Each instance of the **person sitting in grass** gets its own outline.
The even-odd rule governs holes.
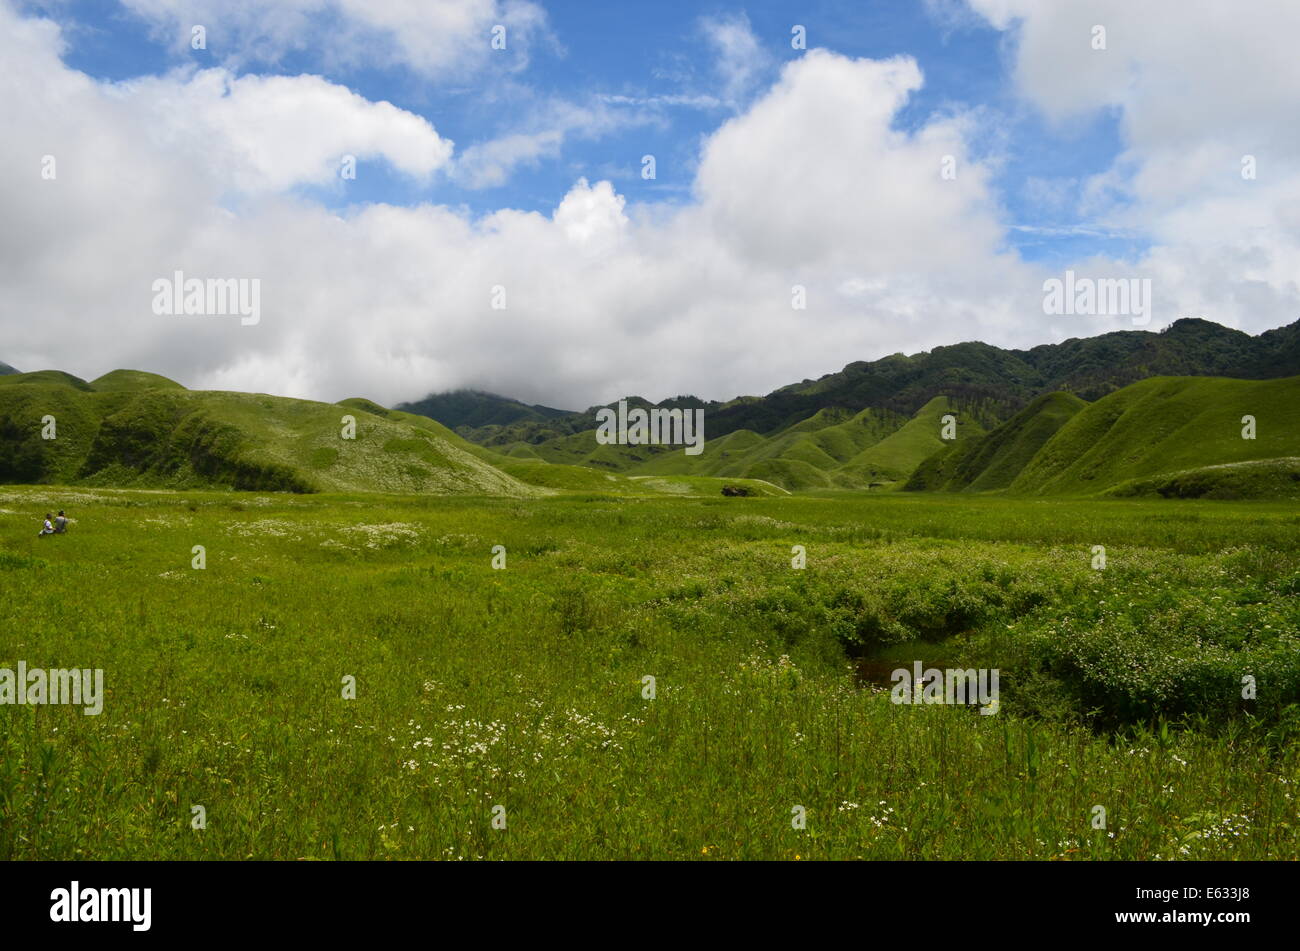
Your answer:
[[[54,521],[54,532],[60,534],[66,532],[68,519],[67,519],[63,510],[60,510],[57,515]]]
[[[46,513],[41,531],[39,532],[39,536],[54,535],[54,529],[51,521],[51,517],[50,513]]]

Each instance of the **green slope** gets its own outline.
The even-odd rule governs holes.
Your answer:
[[[36,377],[22,385],[0,386],[0,483],[70,483],[76,480],[98,430],[100,415],[90,396],[82,390],[65,384],[44,382],[45,377],[35,374],[21,374],[22,377]],[[53,417],[53,439],[44,438],[47,417]]]
[[[1038,346],[1028,350],[1006,350],[980,342],[965,342],[911,355],[895,354],[876,360],[852,362],[838,372],[782,387],[764,396],[744,396],[722,403],[679,398],[659,404],[704,406],[709,440],[743,430],[770,437],[799,430],[810,431],[837,426],[868,407],[907,420],[938,395],[953,398],[988,429],[1006,420],[1036,398],[1052,392],[1069,392],[1091,401],[1137,381],[1159,375],[1189,375],[1251,379],[1280,378],[1300,374],[1300,321],[1253,337],[1202,319],[1181,319],[1159,332],[1126,330]],[[544,408],[477,394],[488,417],[514,420],[473,429],[451,422],[467,439],[507,452],[524,443],[554,462],[581,463],[591,450],[589,442],[562,443],[557,440],[595,428],[594,408],[574,414],[535,418]],[[463,407],[449,397],[442,405],[429,404],[429,415],[448,421],[462,418]],[[655,456],[638,459],[609,456],[589,462],[612,467],[643,464]],[[646,401],[629,396],[629,405],[650,406]],[[810,462],[811,456],[795,454],[790,460]],[[783,458],[779,449],[768,458]]]
[[[905,480],[926,459],[950,444],[941,437],[944,416],[950,414],[957,416],[956,441],[963,442],[985,432],[982,425],[960,409],[954,401],[945,396],[938,396],[928,401],[914,417],[892,434],[858,453],[840,469],[840,485],[846,484],[852,479],[868,483],[893,483]]]
[[[19,385],[37,383],[52,383],[66,385],[78,390],[90,393],[95,388],[85,380],[59,370],[42,370],[25,373],[6,374],[0,377],[0,385]]]
[[[1127,330],[1043,345],[1027,350],[1008,350],[972,341],[911,355],[896,354],[872,361],[850,363],[838,372],[781,388],[760,398],[737,400],[711,414],[716,435],[743,428],[770,435],[829,406],[852,410],[874,407],[911,415],[936,395],[946,395],[968,404],[982,401],[999,408],[1001,420],[1045,392],[1068,391],[1091,401],[1137,381],[1159,375],[1191,375],[1255,379],[1283,377],[1300,373],[1300,321],[1255,337],[1202,319],[1184,318],[1159,332]]]
[[[431,418],[453,429],[508,425],[524,422],[539,422],[571,415],[571,411],[536,405],[529,405],[513,399],[475,390],[460,390],[439,394],[432,394],[420,400],[398,405],[398,410]]]
[[[955,444],[926,459],[912,474],[904,488],[911,491],[989,491],[1007,488],[1049,439],[1080,410],[1089,404],[1070,393],[1053,393],[1042,395],[1009,420],[981,437]]]
[[[157,374],[142,371],[119,369],[105,374],[91,382],[90,386],[97,392],[126,391],[136,391],[148,389],[186,389],[182,385],[170,379]]]
[[[79,380],[53,382],[68,375],[47,371],[5,378],[8,384],[0,387],[0,481],[172,488],[219,486],[253,490],[318,491],[374,491],[438,494],[531,495],[537,491],[499,470],[429,427],[370,415],[356,415],[356,439],[341,438],[347,407],[257,394],[189,391],[155,375],[119,371],[104,377],[105,391]],[[55,439],[42,438],[48,416],[55,419]]]
[[[1007,350],[977,342],[961,343],[911,355],[896,354],[873,361],[850,363],[840,372],[780,388],[762,397],[740,397],[723,404],[681,396],[658,405],[704,407],[706,443],[702,455],[688,457],[677,447],[600,446],[594,439],[596,406],[581,413],[536,418],[532,411],[543,409],[483,394],[448,394],[421,410],[447,412],[453,418],[513,420],[456,430],[468,439],[504,455],[627,474],[760,478],[793,490],[835,488],[855,490],[912,483],[911,487],[991,491],[1005,489],[1079,405],[1078,398],[1098,399],[1136,381],[1164,374],[1261,379],[1300,373],[1300,321],[1255,337],[1200,319],[1182,319],[1161,331],[1120,331],[1022,350]],[[943,399],[960,420],[956,446],[938,440],[937,419]],[[1017,424],[991,442],[966,446],[970,439],[1014,419]],[[628,405],[648,408],[652,403],[628,396]]]
[[[941,417],[951,411],[960,418],[958,432],[961,440],[984,431],[981,414],[948,397],[934,397],[911,418],[885,410],[870,408],[854,413],[829,407],[768,437],[748,430],[737,430],[718,437],[708,437],[707,414],[703,453],[687,456],[683,447],[600,445],[592,429],[548,440],[536,445],[517,443],[505,449],[510,455],[531,457],[560,465],[574,465],[632,476],[664,476],[759,480],[793,491],[836,488],[855,490],[894,484],[906,478],[919,463],[948,444],[940,438]]]
[[[741,485],[757,496],[786,494],[781,487],[756,479],[725,479],[699,475],[667,474],[662,478],[650,478],[609,471],[609,467],[595,468],[591,466],[545,461],[525,445],[516,446],[508,455],[470,442],[433,419],[401,410],[389,409],[364,399],[354,398],[342,401],[339,405],[361,410],[391,421],[402,422],[438,435],[452,445],[480,458],[518,481],[543,490],[564,493],[588,493],[641,496],[670,495],[720,495],[724,485]],[[597,447],[611,452],[623,449],[638,451],[638,447],[612,447]],[[593,433],[587,434],[594,445]],[[599,454],[593,450],[586,457]]]
[[[1213,465],[1129,481],[1113,487],[1107,494],[1118,497],[1157,496],[1167,498],[1200,498],[1224,500],[1257,499],[1300,501],[1300,456]]]
[[[792,490],[833,488],[846,480],[853,488],[867,488],[865,483],[837,475],[837,471],[861,451],[880,442],[907,422],[906,418],[870,408],[854,414],[828,408],[770,437],[765,437],[748,430],[738,430],[720,437],[707,439],[702,454],[688,457],[680,448],[670,451],[658,450],[645,461],[627,470],[636,475],[705,475],[737,479],[751,478],[773,483]]]
[[[1149,491],[1156,492],[1161,476],[1210,470],[1202,479],[1213,479],[1213,474],[1242,476],[1233,466],[1263,460],[1283,460],[1300,455],[1300,377],[1262,381],[1196,377],[1159,377],[1138,382],[1113,393],[1080,410],[1050,438],[1010,485],[1012,492],[1031,494],[1090,494],[1118,490],[1132,492],[1151,479]],[[1255,439],[1242,439],[1242,416],[1255,416],[1257,431]]]

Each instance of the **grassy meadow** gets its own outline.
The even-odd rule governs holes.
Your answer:
[[[576,494],[513,498],[156,491],[0,486],[0,666],[104,668],[106,699],[98,717],[69,706],[0,706],[0,859],[1220,859],[1299,858],[1300,608],[1300,517],[1293,503],[1123,500],[1045,501],[909,494],[738,498]],[[1003,696],[996,716],[960,707],[892,704],[884,670],[913,663],[1000,668]],[[68,535],[37,539],[39,515],[63,507],[74,520]],[[1242,699],[1242,676],[1256,678],[1257,697]],[[204,545],[206,568],[192,568],[193,546]],[[793,546],[806,550],[806,568],[792,568]],[[206,810],[206,828],[192,828],[193,806]],[[505,569],[493,569],[494,546],[505,546]],[[346,676],[355,677],[356,699],[343,698]]]

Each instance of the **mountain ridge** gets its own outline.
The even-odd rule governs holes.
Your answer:
[[[573,413],[472,391],[457,391],[444,400],[386,408],[361,397],[330,404],[257,394],[191,390],[155,373],[118,369],[89,382],[57,369],[0,376],[0,482],[62,482],[172,488],[219,484],[239,489],[513,495],[566,491],[605,494],[771,494],[786,491],[940,491],[1037,495],[1134,495],[1291,498],[1300,486],[1300,321],[1253,337],[1201,319],[1185,319],[1160,332],[1122,331],[1014,352],[974,341],[848,365],[840,372],[724,403],[684,395],[656,404],[632,395],[626,402],[634,408],[705,408],[704,451],[688,455],[682,446],[628,444],[597,439],[596,407]],[[464,424],[454,429],[410,408],[449,407]],[[339,425],[347,419],[365,439],[340,438]],[[1243,439],[1246,420],[1258,420],[1259,432]],[[50,417],[57,419],[57,439],[42,427]],[[1251,376],[1225,377],[1223,368]]]
[[[743,428],[767,436],[800,423],[826,408],[856,413],[869,407],[910,416],[936,396],[943,395],[969,402],[983,401],[998,407],[999,421],[1005,421],[1035,399],[1050,392],[1071,392],[1090,402],[1141,379],[1162,375],[1223,376],[1247,380],[1300,375],[1300,320],[1253,336],[1200,318],[1183,318],[1158,331],[1124,330],[1041,345],[1025,350],[1005,349],[977,341],[945,345],[910,355],[896,353],[871,361],[856,361],[817,379],[784,385],[763,396],[741,396],[725,402],[679,397],[656,404],[629,396],[629,405],[691,405],[706,408],[711,439]],[[479,444],[507,448],[522,444],[534,446],[595,427],[594,408],[565,416],[475,427],[451,427]],[[500,401],[518,402],[491,394],[482,394]]]

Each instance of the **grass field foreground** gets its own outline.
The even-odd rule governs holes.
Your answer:
[[[1300,858],[1295,795],[1300,518],[1292,504],[1006,500],[914,495],[848,498],[648,498],[571,495],[530,500],[3,487],[0,491],[0,666],[103,668],[107,695],[100,716],[61,706],[0,707],[0,859],[997,858]],[[993,717],[951,707],[899,705],[862,671],[915,661],[1000,667],[1004,702]],[[38,516],[62,507],[75,519],[68,536],[36,539]],[[1242,701],[1241,676],[1258,679],[1258,699]],[[801,545],[807,567],[791,567]]]

